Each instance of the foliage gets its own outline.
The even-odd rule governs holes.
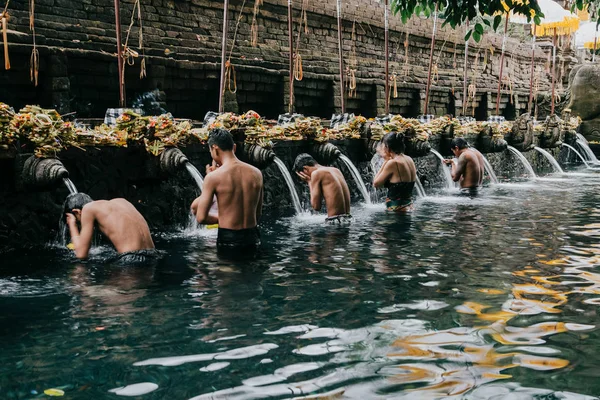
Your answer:
[[[437,9],[440,15],[444,20],[443,25],[449,25],[454,29],[458,26],[465,24],[469,21],[473,22],[470,27],[465,40],[472,36],[475,41],[480,42],[486,27],[496,30],[502,21],[502,15],[506,16],[510,13],[525,15],[536,24],[540,24],[540,19],[543,15],[536,0],[492,0],[488,1],[470,0],[392,0],[391,4],[393,13],[400,16],[404,24],[414,16],[422,16],[429,18]],[[585,2],[590,0],[575,0]]]

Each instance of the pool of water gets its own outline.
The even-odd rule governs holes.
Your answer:
[[[381,204],[354,208],[355,221],[348,227],[324,227],[322,216],[305,216],[266,221],[263,226],[264,253],[257,260],[245,262],[222,261],[215,256],[216,231],[160,235],[155,244],[167,253],[157,265],[143,268],[125,268],[99,262],[109,250],[99,247],[90,263],[78,263],[62,250],[50,248],[3,254],[0,269],[0,398],[7,399],[41,398],[49,387],[63,390],[67,399],[118,398],[125,395],[139,395],[145,399],[225,399],[294,398],[320,394],[329,399],[440,398],[451,396],[473,399],[508,398],[578,399],[600,394],[600,317],[598,313],[600,302],[600,174],[583,172],[572,175],[549,177],[535,181],[505,183],[485,189],[483,197],[473,200],[446,193],[419,201],[413,215],[403,217],[386,214]]]

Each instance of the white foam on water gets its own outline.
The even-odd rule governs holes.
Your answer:
[[[218,362],[216,363],[212,363],[205,367],[199,369],[199,371],[204,372],[211,372],[221,370],[229,366],[231,364],[228,362]]]
[[[149,382],[140,383],[129,385],[123,387],[115,388],[108,391],[108,392],[113,393],[120,396],[124,396],[128,397],[139,396],[155,391],[159,387],[157,384]]]

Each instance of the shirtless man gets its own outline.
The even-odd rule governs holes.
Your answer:
[[[76,257],[83,260],[88,257],[92,241],[94,226],[97,223],[99,229],[112,243],[119,254],[118,260],[125,262],[141,262],[148,256],[155,256],[154,244],[146,221],[133,205],[126,200],[121,198],[106,200],[93,201],[86,193],[76,193],[68,196],[64,205],[64,211]],[[80,231],[78,227],[79,222],[82,226]]]
[[[328,215],[326,221],[331,222],[341,222],[350,219],[350,192],[344,177],[338,168],[330,167],[320,166],[313,157],[308,154],[302,153],[296,159],[294,165],[294,170],[301,180],[309,184],[311,199],[311,205],[315,211],[320,211],[322,206],[322,200],[324,197]]]
[[[450,142],[451,150],[458,159],[456,164],[451,160],[444,160],[445,164],[451,166],[451,171],[452,179],[456,182],[460,182],[461,190],[462,194],[470,196],[476,196],[482,181],[482,173],[483,169],[480,163],[478,155],[470,149],[467,141],[462,138],[455,138]]]
[[[217,247],[219,251],[231,249],[252,255],[260,245],[260,236],[257,224],[262,213],[263,193],[263,180],[262,173],[256,168],[239,160],[234,153],[236,147],[232,136],[226,129],[215,129],[210,132],[208,143],[213,161],[213,165],[207,165],[202,194],[191,205],[192,212],[199,223],[208,225],[219,224],[218,230]],[[218,211],[211,210],[213,195],[217,195]]]

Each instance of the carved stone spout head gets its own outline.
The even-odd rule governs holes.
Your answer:
[[[41,188],[47,188],[62,184],[62,179],[68,178],[69,174],[65,167],[58,159],[52,158],[38,158],[34,156],[30,156],[24,163],[22,173],[22,179],[26,186]]]
[[[271,150],[255,144],[245,144],[244,149],[243,158],[249,163],[262,170],[272,164],[275,158],[275,153]]]
[[[311,154],[320,164],[329,165],[338,159],[342,154],[338,147],[330,143],[317,143],[312,146],[311,150]]]
[[[180,169],[184,168],[185,164],[189,162],[188,158],[177,148],[170,148],[163,152],[160,156],[160,167],[163,172],[170,174],[174,173]]]

